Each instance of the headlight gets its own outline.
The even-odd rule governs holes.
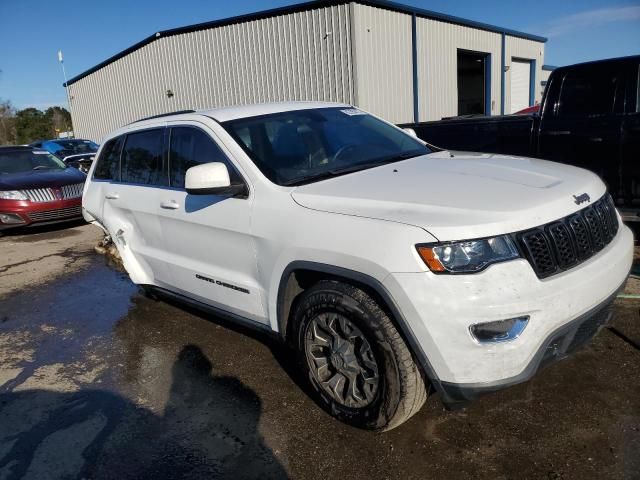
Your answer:
[[[514,243],[509,236],[498,236],[490,238],[434,245],[417,245],[418,252],[431,271],[438,273],[471,273],[480,271],[490,264],[518,258],[519,253]]]
[[[26,195],[19,191],[0,191],[0,199],[9,200],[26,200],[28,199]]]

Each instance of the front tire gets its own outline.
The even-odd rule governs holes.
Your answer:
[[[299,364],[308,379],[320,405],[331,414],[345,423],[364,429],[383,431],[395,428],[416,413],[424,403],[427,395],[425,384],[408,348],[389,317],[375,300],[360,288],[337,281],[321,281],[304,292],[297,303],[292,318]]]

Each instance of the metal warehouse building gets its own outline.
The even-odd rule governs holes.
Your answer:
[[[443,117],[474,113],[497,114],[514,112],[540,100],[545,38],[381,0],[339,1],[313,2],[159,32],[68,81],[76,136],[99,141],[109,131],[140,118],[172,111],[261,102],[293,100],[318,100],[351,103],[396,123],[435,120]]]

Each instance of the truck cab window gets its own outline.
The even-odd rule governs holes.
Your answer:
[[[559,116],[584,117],[603,115],[609,114],[613,112],[616,91],[619,80],[618,72],[584,71],[576,70],[566,74],[561,91],[559,109]]]
[[[640,113],[640,64],[639,64],[637,69],[636,82],[636,107],[635,112]]]

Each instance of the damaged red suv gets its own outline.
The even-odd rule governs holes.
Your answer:
[[[47,151],[25,146],[0,146],[0,231],[10,228],[47,224],[82,219],[81,207],[82,193],[86,175],[75,168],[69,167]]]

